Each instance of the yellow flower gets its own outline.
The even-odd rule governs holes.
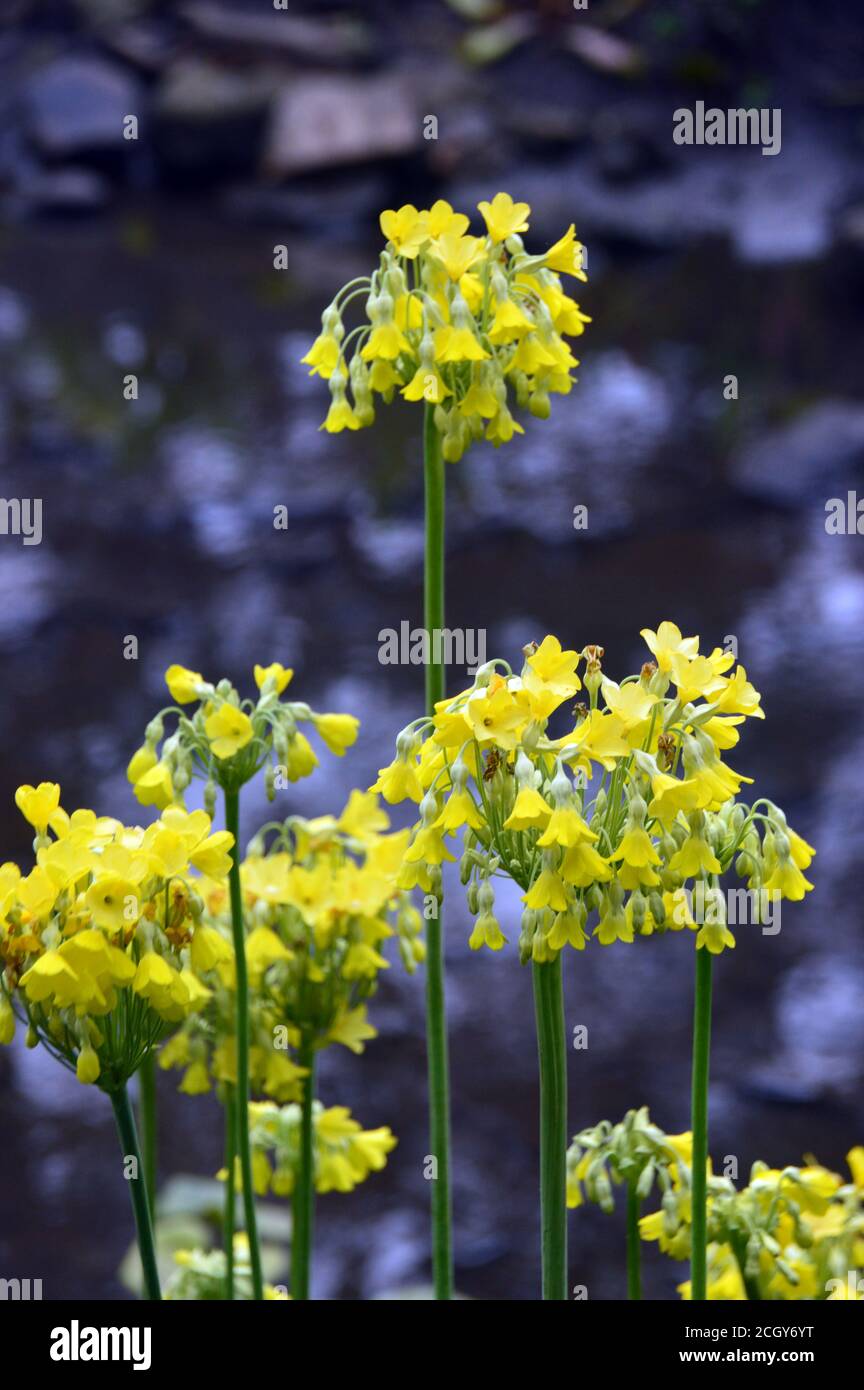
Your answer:
[[[432,404],[439,404],[444,398],[452,393],[435,367],[428,367],[421,363],[418,367],[411,380],[403,389],[401,393],[406,400],[413,401],[424,400]]]
[[[575,225],[571,224],[567,231],[544,255],[544,262],[549,269],[570,275],[584,281],[588,279],[582,268],[583,245],[575,238]]]
[[[594,882],[607,881],[613,877],[613,872],[608,863],[591,844],[583,840],[566,851],[559,870],[562,879],[573,886],[581,888],[589,887]]]
[[[547,944],[554,950],[558,951],[568,944],[578,950],[584,950],[587,944],[587,938],[581,922],[573,912],[564,911],[558,913],[547,937]]]
[[[624,835],[617,849],[609,857],[611,862],[622,860],[631,866],[637,868],[643,868],[649,865],[656,865],[660,863],[660,858],[647,832],[640,827],[631,827]]]
[[[698,655],[698,637],[684,638],[678,626],[668,620],[660,623],[656,632],[650,629],[642,629],[640,634],[652,652],[660,670],[666,672],[671,671],[673,656],[680,655],[690,658]]]
[[[581,682],[576,670],[581,655],[574,650],[563,651],[559,639],[548,634],[534,653],[526,659],[527,669],[523,678],[524,687],[537,697],[552,696],[556,702],[549,707],[543,706],[542,715],[548,715],[561,702],[575,694],[581,687]]]
[[[85,1044],[79,1054],[76,1064],[76,1073],[78,1081],[84,1084],[94,1084],[100,1075],[101,1068],[98,1056],[91,1045]]]
[[[512,811],[504,823],[504,829],[523,830],[533,827],[545,827],[553,813],[552,808],[539,792],[532,788],[522,788],[517,795]]]
[[[399,253],[407,258],[412,259],[416,257],[422,245],[428,240],[429,232],[426,217],[412,205],[408,204],[395,211],[387,210],[381,213],[379,221],[382,233],[387,240],[391,242]]]
[[[778,863],[763,887],[770,893],[777,893],[783,898],[793,901],[801,901],[808,892],[812,891],[814,885],[808,881],[792,858]]]
[[[211,1088],[210,1078],[205,1063],[200,1060],[193,1063],[188,1067],[178,1088],[180,1092],[189,1095],[196,1095],[208,1093]]]
[[[707,842],[699,836],[691,836],[669,861],[669,870],[684,878],[697,876],[708,873],[717,874],[721,872],[721,864]]]
[[[528,229],[528,219],[531,209],[527,203],[514,203],[509,194],[498,192],[491,202],[481,201],[477,206],[485,221],[490,236],[495,243],[501,242],[511,235],[524,232]]]
[[[585,820],[573,806],[554,809],[544,832],[536,842],[542,847],[557,845],[564,847],[573,847],[581,841],[595,841],[599,838],[590,828]]]
[[[190,853],[189,862],[203,874],[211,879],[218,880],[228,877],[231,865],[231,850],[234,844],[234,836],[226,831],[217,831],[205,839]]]
[[[438,199],[427,213],[421,214],[425,219],[429,234],[433,239],[449,233],[461,236],[467,231],[469,224],[469,219],[466,215],[454,212],[451,205],[446,200]]]
[[[137,887],[128,880],[110,875],[97,877],[88,889],[85,900],[93,921],[96,926],[108,931],[117,933],[134,926],[140,917],[142,908]]]
[[[301,358],[301,362],[310,366],[310,376],[318,375],[323,379],[329,379],[335,371],[339,363],[341,352],[340,345],[336,338],[324,331],[316,338],[308,352]]]
[[[502,949],[506,942],[506,938],[503,934],[497,920],[490,913],[483,913],[478,916],[474,927],[469,938],[469,946],[472,951],[478,950],[485,946],[494,951]]]
[[[452,231],[448,231],[434,240],[431,244],[432,253],[441,261],[451,280],[457,281],[486,254],[481,237],[461,236]]]
[[[416,763],[412,760],[408,761],[397,757],[390,765],[379,770],[378,778],[370,790],[381,794],[388,803],[395,804],[409,798],[419,803],[423,795],[423,788],[419,777]]]
[[[263,691],[266,684],[270,683],[270,688],[275,690],[276,695],[281,695],[292,679],[294,672],[292,668],[286,668],[277,661],[265,667],[257,664],[254,667],[254,678],[258,689]]]
[[[204,728],[214,754],[221,759],[228,759],[248,744],[253,736],[252,722],[246,713],[226,701],[206,717]]]
[[[479,361],[490,358],[490,354],[483,347],[472,331],[468,327],[458,328],[447,325],[436,331],[434,337],[435,357],[436,361],[445,363],[452,362]]]
[[[165,673],[165,681],[173,700],[180,704],[188,704],[200,698],[202,691],[202,687],[206,686],[202,675],[177,664],[172,664]]]
[[[35,788],[28,784],[20,786],[15,792],[15,803],[25,818],[39,833],[44,833],[52,818],[59,808],[60,788],[58,784],[43,781]]]
[[[367,1009],[364,1004],[353,1009],[343,1011],[337,1018],[328,1032],[328,1041],[340,1043],[359,1055],[364,1050],[365,1042],[377,1037],[377,1031],[367,1020]]]
[[[558,912],[566,910],[568,905],[567,895],[563,884],[558,874],[550,869],[544,868],[528,892],[523,895],[522,899],[528,908],[537,909],[548,907]]]
[[[147,772],[157,765],[158,758],[154,749],[145,744],[137,749],[130,760],[127,767],[127,778],[133,785]]]
[[[315,716],[314,721],[316,729],[329,750],[337,756],[343,756],[345,752],[356,740],[360,722],[355,716],[344,714],[324,714]]]
[[[174,800],[174,792],[170,769],[163,763],[159,762],[138,778],[134,786],[134,793],[139,803],[145,806],[152,805],[159,809],[166,809]]]
[[[321,428],[331,433],[339,433],[346,429],[356,430],[361,427],[359,418],[347,400],[343,396],[334,398],[329,408],[324,422]]]

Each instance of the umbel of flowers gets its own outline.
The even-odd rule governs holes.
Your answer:
[[[340,817],[326,816],[310,821],[297,816],[265,827],[253,840],[241,869],[244,914],[248,927],[247,949],[260,1015],[265,1091],[272,1076],[303,1094],[300,1110],[300,1156],[293,1193],[292,1296],[308,1299],[315,1183],[313,1144],[317,1058],[323,1048],[338,1042],[357,1052],[377,1033],[367,1019],[367,1001],[375,991],[378,975],[390,965],[382,950],[390,938],[397,938],[403,964],[411,971],[424,956],[420,914],[396,883],[410,831],[389,833],[389,820],[374,794],[353,791]],[[299,1066],[283,1061],[287,1047],[295,1048]]]
[[[278,663],[253,668],[258,698],[244,698],[227,678],[211,684],[200,673],[175,664],[166,671],[166,683],[175,704],[159,712],[147,726],[144,743],[132,757],[127,771],[139,802],[159,808],[180,802],[195,776],[204,780],[204,807],[213,812],[219,788],[224,796],[225,823],[234,845],[228,875],[235,988],[236,1086],[222,1088],[226,1112],[226,1158],[239,1157],[242,1175],[244,1218],[249,1244],[254,1297],[263,1298],[263,1282],[257,1233],[248,1128],[248,1104],[250,1097],[250,1003],[237,843],[241,789],[261,773],[271,799],[278,787],[312,774],[319,760],[302,727],[312,725],[325,745],[340,757],[356,739],[359,722],[352,714],[317,714],[308,704],[283,698],[294,672]],[[225,1246],[228,1298],[233,1296],[233,1223],[226,1219]]]
[[[193,948],[204,908],[193,872],[196,868],[217,878],[227,873],[234,839],[225,831],[212,832],[210,818],[203,810],[188,814],[179,807],[166,808],[159,819],[144,830],[82,808],[68,814],[61,806],[58,784],[19,787],[15,801],[34,830],[35,865],[25,874],[10,862],[0,867],[0,1041],[11,1042],[17,1013],[26,1026],[28,1046],[42,1045],[85,1084],[97,1084],[112,1100],[124,1153],[142,1164],[126,1086],[143,1062],[184,1020],[206,1006],[211,994],[194,967]],[[136,1169],[130,1185],[138,1228],[148,1298],[160,1297],[144,1178]]]
[[[395,761],[381,771],[375,787],[388,801],[416,800],[420,809],[400,882],[434,894],[452,837],[462,837],[461,874],[476,921],[470,945],[501,950],[507,939],[495,913],[495,879],[507,876],[523,890],[519,958],[534,962],[541,1073],[546,1072],[545,1100],[556,1107],[544,1120],[547,1195],[554,1204],[554,1221],[545,1205],[546,1282],[562,1297],[566,1288],[564,1054],[559,958],[564,948],[584,949],[591,934],[602,946],[691,927],[699,958],[706,962],[736,942],[726,920],[721,878],[731,868],[770,899],[800,899],[812,886],[804,876],[814,851],[788,825],[782,811],[766,798],[745,805],[737,794],[750,779],[723,760],[747,718],[763,718],[759,696],[731,654],[718,649],[701,656],[697,637],[684,637],[673,622],[642,631],[653,659],[618,683],[603,672],[601,646],[565,651],[553,635],[527,647],[518,673],[499,658],[480,668],[471,688],[438,703],[433,716],[415,720],[398,735]],[[694,1212],[701,1200],[699,1147],[707,1142],[702,1112],[694,1130]],[[697,1031],[699,1105],[707,1089],[705,1030]],[[569,717],[558,734],[549,723],[566,703]],[[583,699],[570,704],[585,682]]]
[[[811,1160],[777,1170],[758,1160],[751,1169],[749,1183],[739,1191],[728,1177],[708,1177],[708,1298],[716,1300],[860,1300],[864,1265],[864,1148],[857,1147],[848,1154],[851,1182]],[[666,1191],[661,1209],[640,1219],[641,1238],[658,1242],[661,1250],[677,1260],[689,1257],[693,1228],[684,1184]],[[678,1287],[684,1299],[693,1296],[689,1280]]]
[[[572,225],[554,245],[537,254],[526,250],[522,238],[529,225],[530,205],[500,193],[478,205],[486,229],[483,236],[469,234],[469,217],[442,199],[423,211],[410,205],[381,213],[380,226],[386,241],[376,270],[345,285],[322,315],[322,329],[303,361],[330,384],[331,404],[323,427],[329,431],[354,430],[374,423],[376,394],[388,403],[397,391],[407,400],[432,405],[445,461],[458,461],[473,440],[484,438],[499,446],[523,431],[510,406],[526,409],[540,419],[550,415],[550,395],[570,393],[577,361],[566,339],[581,335],[588,320],[562,285],[561,274],[586,280],[581,264],[583,249]],[[344,317],[351,304],[361,300],[365,319],[346,333]]]
[[[389,1127],[365,1131],[346,1106],[326,1107],[316,1100],[312,1106],[314,1190],[320,1194],[351,1192],[373,1172],[381,1171],[397,1142]],[[280,1107],[271,1102],[252,1103],[250,1109],[250,1128],[257,1191],[262,1195],[272,1191],[276,1195],[291,1196],[302,1178],[303,1151],[303,1111],[301,1105],[291,1104]]]

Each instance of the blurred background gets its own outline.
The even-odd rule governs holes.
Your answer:
[[[864,1135],[864,798],[864,538],[825,534],[825,501],[864,486],[860,330],[864,267],[864,29],[855,0],[593,0],[581,11],[568,0],[416,0],[276,5],[256,0],[3,0],[0,47],[0,492],[43,500],[42,545],[0,535],[0,858],[30,859],[30,836],[12,801],[18,783],[59,780],[65,803],[140,818],[123,773],[174,661],[249,685],[254,661],[293,664],[298,696],[363,718],[357,748],[279,798],[282,813],[339,810],[352,785],[366,786],[422,700],[422,671],[378,664],[378,630],[421,617],[422,495],[418,409],[395,404],[359,435],[318,433],[328,393],[298,362],[336,288],[375,262],[380,209],[444,197],[465,212],[503,188],[533,205],[529,247],[543,248],[573,221],[588,250],[589,282],[577,296],[594,321],[579,345],[580,385],[509,447],[479,446],[449,472],[449,625],[486,629],[488,652],[508,655],[552,630],[569,645],[602,644],[613,677],[642,663],[639,629],[669,617],[710,647],[733,635],[768,716],[746,730],[733,760],[819,849],[808,902],[785,906],[778,937],[745,928],[717,965],[711,1139],[715,1160],[794,1162],[806,1152],[835,1167]],[[476,1299],[537,1297],[537,1092],[530,976],[510,950],[472,957],[462,893],[453,885],[447,908],[458,1289]],[[0,1053],[0,1275],[42,1278],[45,1299],[125,1297],[117,1272],[132,1232],[107,1101],[19,1042]],[[315,1295],[367,1299],[429,1282],[422,983],[392,968],[371,1011],[381,1035],[360,1058],[332,1048],[322,1064],[322,1098],[400,1136],[387,1168],[353,1194],[319,1200]],[[571,1131],[644,1103],[667,1131],[687,1129],[693,937],[684,933],[566,958],[567,1027],[588,1026],[589,1049],[569,1055]],[[220,1151],[220,1114],[213,1098],[176,1095],[177,1074],[160,1074],[161,1179],[212,1174]],[[672,111],[701,99],[708,105],[782,108],[782,153],[674,145]],[[571,1215],[570,1277],[594,1298],[623,1298],[623,1221],[585,1209]],[[647,1297],[672,1297],[686,1270],[648,1252]],[[250,836],[268,809],[251,797],[242,828]],[[577,504],[588,506],[588,531],[571,528]],[[125,636],[139,638],[138,661],[123,659]],[[288,507],[287,532],[271,524],[278,504]],[[128,374],[138,376],[138,400],[123,398]]]

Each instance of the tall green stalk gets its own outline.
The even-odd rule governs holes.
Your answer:
[[[292,1198],[292,1213],[291,1290],[293,1300],[308,1300],[310,1296],[311,1255],[314,1221],[315,1183],[313,1111],[316,1086],[316,1055],[312,1039],[304,1036],[298,1052],[298,1061],[309,1073],[302,1081],[303,1089],[300,1141],[300,1160]]]
[[[707,1193],[708,1127],[708,1100],[712,991],[712,956],[705,947],[695,950],[696,960],[692,1062],[692,1215],[691,1238],[691,1298],[695,1301],[705,1301],[707,1294]]]
[[[155,1054],[151,1051],[147,1054],[139,1070],[139,1119],[143,1157],[144,1173],[149,1204],[154,1222],[156,1213],[157,1125]]]
[[[229,878],[236,987],[236,1059],[237,1067],[235,1128],[237,1150],[240,1156],[245,1229],[249,1245],[253,1294],[255,1300],[263,1300],[263,1284],[255,1205],[249,1132],[249,1036],[250,1032],[248,980],[240,876],[239,828],[239,792],[224,788],[226,828],[234,837]]]
[[[236,1199],[235,1188],[236,1148],[236,1106],[234,1088],[230,1083],[224,1083],[223,1102],[225,1125],[224,1150],[224,1165],[227,1175],[226,1179],[223,1206],[223,1246],[226,1264],[226,1284],[225,1295],[226,1301],[234,1301],[234,1238]]]
[[[628,1300],[642,1300],[641,1265],[641,1246],[639,1228],[640,1199],[637,1192],[636,1184],[631,1182],[627,1187],[627,1212],[626,1251]]]
[[[567,1140],[566,1044],[560,952],[553,961],[532,964],[540,1085],[540,1179],[542,1296],[544,1300],[567,1300],[566,1156]]]
[[[426,1013],[430,1149],[437,1166],[431,1185],[433,1279],[436,1299],[449,1300],[453,1295],[453,1270],[450,1168],[450,1101],[442,911],[443,897],[438,897],[436,915],[427,922]],[[425,679],[426,709],[431,716],[436,703],[446,695],[446,672],[443,660],[443,641],[436,642],[433,635],[445,628],[445,466],[442,456],[440,434],[434,423],[434,407],[426,403],[424,417],[425,544],[424,569],[424,623],[430,648]]]
[[[135,1172],[128,1179],[136,1227],[137,1237],[143,1273],[143,1288],[144,1298],[149,1301],[161,1301],[161,1295],[150,1206],[148,1201],[146,1181],[134,1115],[125,1084],[119,1090],[109,1093],[124,1161],[131,1156],[135,1161]]]

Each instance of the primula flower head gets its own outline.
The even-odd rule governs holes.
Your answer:
[[[262,770],[271,800],[278,785],[310,775],[319,762],[300,725],[313,725],[326,747],[340,757],[356,740],[360,720],[349,714],[318,713],[303,702],[283,699],[294,672],[277,662],[253,667],[257,699],[243,698],[228,679],[211,684],[200,673],[172,664],[165,677],[170,693],[182,708],[164,709],[148,724],[144,744],[134,753],[126,772],[140,803],[158,808],[182,807],[184,791],[196,775],[206,779],[205,804],[212,812],[217,785],[234,792]],[[174,724],[173,732],[166,736],[166,722],[170,718]]]
[[[696,947],[717,954],[736,945],[721,881],[731,869],[747,882],[753,923],[764,922],[781,897],[797,902],[813,887],[805,875],[815,851],[787,825],[783,810],[764,798],[749,806],[738,798],[751,779],[727,765],[722,755],[738,741],[737,725],[749,718],[764,718],[758,694],[729,653],[717,649],[700,656],[699,641],[668,621],[642,633],[655,659],[619,682],[605,676],[601,645],[567,648],[552,634],[524,648],[521,670],[498,658],[480,667],[470,688],[438,704],[433,717],[416,719],[398,736],[396,757],[371,788],[391,802],[412,798],[420,807],[399,880],[403,888],[440,892],[442,862],[450,857],[445,837],[463,836],[461,874],[477,924],[469,937],[472,949],[502,950],[506,939],[495,918],[493,879],[506,874],[519,886],[524,906],[519,943],[521,960],[547,961],[567,945],[582,951],[589,931],[601,946],[625,943],[684,928],[694,931]]]
[[[589,320],[563,288],[561,274],[585,280],[581,264],[583,249],[572,225],[547,252],[528,253],[520,238],[529,228],[530,206],[501,192],[478,205],[485,227],[484,236],[469,233],[469,218],[441,199],[428,210],[409,205],[381,213],[380,226],[386,243],[377,270],[346,285],[322,314],[322,330],[303,359],[311,373],[328,380],[332,400],[322,428],[333,434],[373,424],[376,394],[389,403],[398,388],[405,399],[432,406],[445,460],[458,461],[473,440],[483,438],[499,446],[525,430],[512,414],[512,404],[541,419],[549,416],[551,395],[570,393],[578,364],[564,338],[580,336]],[[366,321],[346,334],[343,317],[351,304],[362,299]]]
[[[37,866],[25,876],[13,865],[0,865],[0,1042],[11,1043],[16,1014],[26,1022],[31,1037],[41,1041],[85,1084],[97,1084],[109,1092],[124,1084],[151,1052],[185,1019],[206,1006],[211,992],[195,972],[194,946],[202,911],[194,862],[199,859],[214,874],[225,874],[234,837],[222,831],[211,836],[209,815],[170,810],[144,830],[82,810],[67,815],[59,805],[60,789],[52,784],[50,796],[37,789],[45,803],[35,813],[29,787],[21,789],[16,799],[29,818],[36,813],[40,825],[48,808],[53,837],[46,832],[37,837]]]

